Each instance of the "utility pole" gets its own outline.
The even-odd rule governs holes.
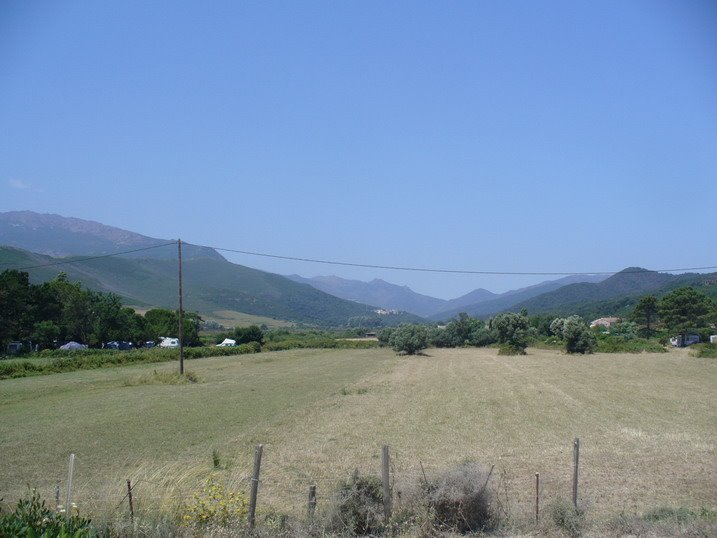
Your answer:
[[[180,362],[179,367],[180,376],[184,374],[184,357],[183,334],[183,302],[182,279],[182,243],[181,239],[178,239],[178,273],[179,295],[179,318],[178,322],[179,332],[179,358]]]

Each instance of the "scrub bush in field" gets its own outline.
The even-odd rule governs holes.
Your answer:
[[[530,338],[532,334],[532,331],[527,317],[516,313],[506,313],[495,316],[490,323],[490,328],[496,333],[498,341],[501,345],[500,354],[524,354]]]
[[[482,469],[477,463],[468,462],[456,466],[445,471],[435,480],[427,483],[425,487],[428,507],[433,518],[436,529],[449,532],[470,533],[489,530],[495,527],[497,523],[497,517],[493,508],[493,493],[488,486],[491,473]]]
[[[571,536],[580,536],[585,522],[585,511],[574,507],[573,504],[563,499],[557,499],[548,504],[548,511],[550,519],[555,526],[566,532]]]
[[[326,532],[342,535],[374,535],[382,532],[384,519],[382,482],[379,477],[371,476],[361,476],[355,470],[350,480],[340,484],[332,496],[326,518]]]
[[[551,332],[565,341],[567,353],[592,353],[596,345],[596,340],[594,334],[581,317],[574,315],[567,318],[558,318],[553,321],[550,326]]]
[[[242,493],[229,490],[220,482],[216,476],[211,475],[207,480],[202,492],[194,495],[192,502],[184,508],[181,518],[182,525],[188,527],[200,527],[215,526],[224,527],[236,525],[244,521],[248,513],[248,501],[246,496]]]
[[[389,343],[396,352],[412,355],[428,346],[428,331],[426,327],[422,325],[405,324],[398,327],[391,335],[389,339]]]

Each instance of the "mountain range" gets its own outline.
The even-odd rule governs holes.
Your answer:
[[[632,267],[612,275],[574,275],[499,294],[479,288],[455,299],[445,300],[417,293],[409,288],[377,279],[365,282],[332,276],[305,278],[295,274],[286,277],[231,263],[212,248],[183,243],[183,273],[185,306],[210,318],[236,314],[262,317],[314,325],[388,325],[425,320],[446,321],[461,312],[483,319],[500,312],[527,309],[530,314],[566,315],[576,313],[590,318],[622,313],[644,294],[662,295],[679,286],[692,285],[717,297],[717,273],[673,275]],[[177,308],[177,241],[159,239],[81,219],[19,211],[0,214],[0,270],[18,268],[28,271],[33,282],[47,281],[64,271],[71,280],[81,282],[90,289],[116,293],[127,304],[142,308],[154,307]],[[378,314],[379,309],[399,312]],[[108,255],[126,251],[135,251],[120,255]]]
[[[451,319],[461,312],[466,312],[473,316],[484,317],[506,310],[521,302],[569,284],[599,282],[605,279],[607,275],[580,275],[570,276],[499,294],[480,288],[454,299],[444,300],[416,293],[407,286],[400,286],[377,279],[367,282],[345,279],[335,276],[319,276],[311,278],[305,278],[298,275],[287,276],[294,281],[308,284],[320,290],[338,297],[363,303],[378,305],[384,308],[403,310],[427,318],[438,321]]]

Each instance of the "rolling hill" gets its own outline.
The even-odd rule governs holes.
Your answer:
[[[703,274],[691,273],[677,274],[661,273],[637,267],[629,267],[598,283],[579,283],[571,284],[513,305],[510,310],[517,311],[524,307],[532,314],[550,314],[561,315],[576,314],[588,317],[595,317],[620,313],[631,306],[643,295],[652,294],[659,297],[681,286],[693,286],[705,293],[713,296],[717,291],[717,273]]]
[[[572,275],[555,280],[547,281],[531,286],[506,292],[489,299],[462,305],[441,311],[430,317],[434,320],[441,321],[453,318],[461,312],[465,312],[474,317],[483,318],[508,310],[514,310],[514,306],[527,300],[572,284],[581,283],[595,283],[603,280],[607,277],[603,275]]]

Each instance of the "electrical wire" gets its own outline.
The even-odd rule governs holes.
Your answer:
[[[86,261],[111,257],[159,248],[167,246],[176,245],[178,241],[174,241],[166,243],[119,252],[101,255],[57,261],[45,264],[40,264],[32,266],[28,266],[15,269],[15,270],[22,271],[26,270],[61,265]],[[13,265],[15,262],[2,262],[0,265]]]
[[[563,272],[529,272],[507,271],[463,270],[428,268],[401,266],[395,266],[368,264],[306,258],[246,251],[219,247],[207,247],[219,251],[286,260],[344,266],[390,270],[439,273],[458,274],[494,275],[549,276],[590,275],[611,275],[617,273],[618,271]],[[624,274],[635,273],[660,272],[681,272],[717,269],[716,265],[709,267],[701,267],[666,269],[651,270],[645,269],[619,271]]]
[[[612,275],[618,273],[627,274],[652,273],[656,272],[665,273],[716,270],[717,266],[659,269],[654,270],[642,269],[615,271],[596,271],[578,272],[556,271],[505,271],[469,270],[385,265],[317,259],[266,253],[203,245],[202,248],[209,248],[219,251],[268,258],[340,266],[402,271],[450,274],[516,276],[559,276]],[[177,244],[177,240],[166,243],[125,251],[95,256],[58,261],[50,263],[18,268],[16,270],[24,270],[48,267],[116,256],[159,248]],[[5,262],[0,265],[13,265],[13,262]]]

